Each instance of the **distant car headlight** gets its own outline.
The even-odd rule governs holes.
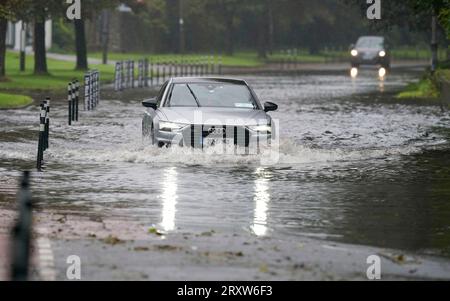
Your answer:
[[[383,50],[379,52],[379,56],[381,57],[385,57],[386,56],[386,52]]]
[[[351,55],[355,57],[358,56],[358,51],[356,49],[352,49],[354,50],[351,50]]]
[[[254,126],[248,126],[248,127],[251,131],[258,132],[264,132],[271,133],[272,131],[272,126],[270,125],[258,125]]]
[[[183,129],[188,125],[184,124],[170,122],[166,122],[162,121],[159,123],[159,127],[160,131],[170,132],[179,131]]]

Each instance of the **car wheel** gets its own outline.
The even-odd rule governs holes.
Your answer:
[[[142,133],[143,141],[144,143],[149,142],[152,146],[154,143],[154,138],[153,127],[153,123],[150,129],[149,125],[144,120],[142,123]]]

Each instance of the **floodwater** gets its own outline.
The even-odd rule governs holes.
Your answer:
[[[167,232],[211,231],[233,233],[250,232],[257,236],[268,236],[294,239],[303,236],[333,241],[392,248],[426,254],[450,256],[450,114],[442,113],[438,107],[400,104],[393,100],[393,93],[418,76],[417,73],[398,70],[381,82],[374,71],[362,71],[356,80],[338,72],[279,77],[269,76],[254,76],[245,78],[251,84],[262,101],[275,101],[281,108],[271,115],[280,122],[279,156],[274,164],[263,163],[262,156],[239,156],[197,152],[186,149],[159,149],[143,144],[141,138],[141,121],[144,109],[138,100],[104,100],[95,112],[82,113],[80,122],[71,128],[67,127],[64,102],[56,103],[52,109],[50,150],[45,153],[46,169],[42,174],[33,174],[33,191],[41,209],[55,209],[72,213],[114,216],[145,222]],[[0,206],[9,208],[13,203],[20,170],[34,168],[37,148],[38,108],[32,107],[16,111],[0,111]]]

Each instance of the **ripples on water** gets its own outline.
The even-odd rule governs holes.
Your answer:
[[[48,168],[44,174],[35,174],[33,187],[42,207],[65,209],[86,213],[107,214],[136,219],[158,226],[167,232],[197,230],[248,231],[260,236],[265,235],[291,237],[302,235],[357,243],[450,254],[450,206],[446,204],[450,199],[450,158],[447,137],[434,128],[449,128],[449,115],[440,113],[439,108],[400,105],[390,102],[389,92],[402,86],[413,78],[407,74],[394,74],[381,84],[369,71],[353,81],[344,75],[314,75],[295,77],[252,77],[247,79],[262,101],[275,101],[281,108],[271,116],[280,120],[280,160],[274,165],[261,165],[261,156],[224,156],[177,148],[164,150],[142,145],[140,127],[143,109],[137,99],[128,102],[108,100],[102,102],[97,111],[82,115],[80,124],[70,128],[65,125],[65,111],[63,105],[53,108],[51,148],[46,154]],[[12,199],[19,169],[33,167],[36,154],[36,107],[18,111],[0,111],[0,182],[0,202],[5,203]]]

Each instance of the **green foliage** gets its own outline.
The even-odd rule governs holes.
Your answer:
[[[23,107],[31,104],[33,101],[30,96],[21,95],[17,95],[2,93],[0,93],[0,109],[11,109]]]
[[[74,47],[75,33],[72,24],[67,22],[65,18],[53,19],[53,47],[52,51],[57,52],[65,52],[70,51],[70,52],[74,51]]]

